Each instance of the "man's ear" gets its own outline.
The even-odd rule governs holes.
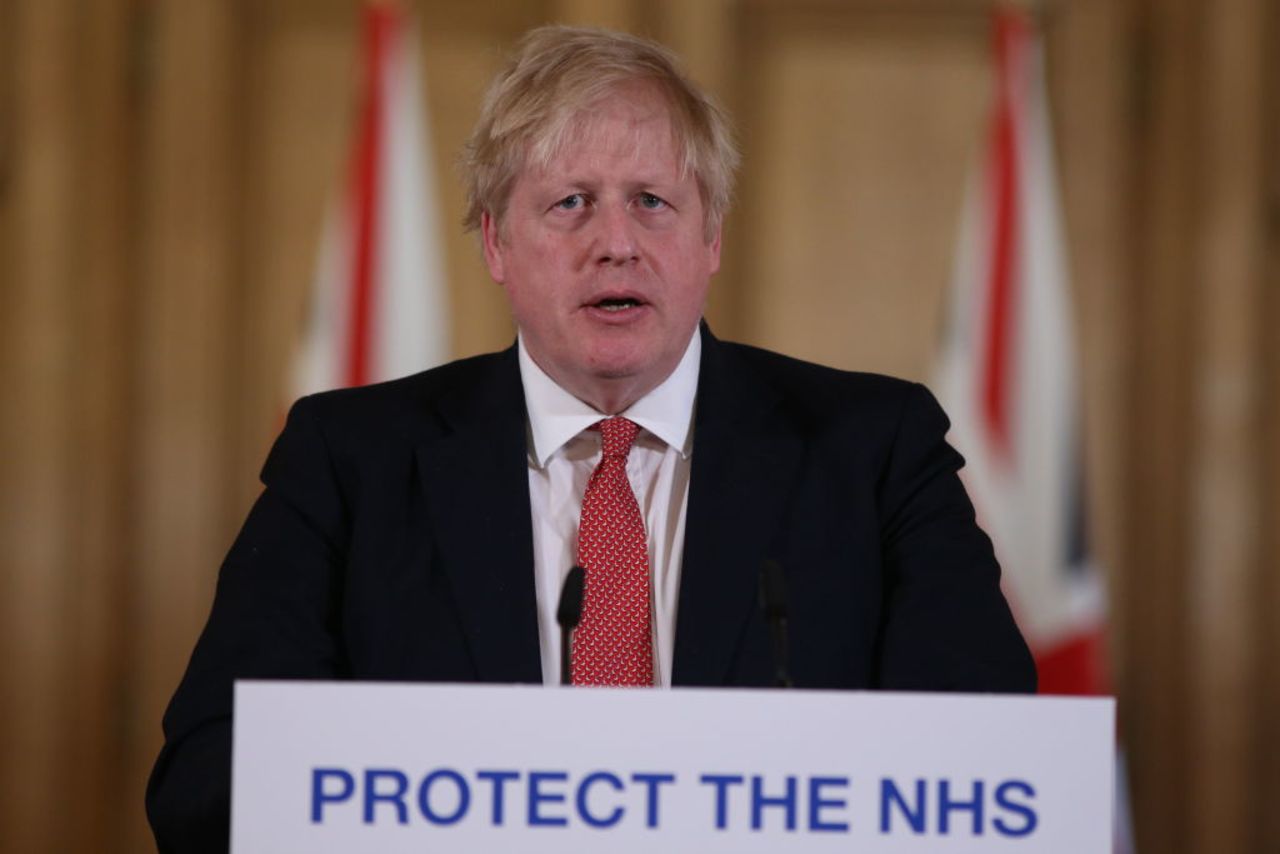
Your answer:
[[[500,234],[500,227],[497,221],[488,210],[482,211],[480,224],[482,245],[485,261],[491,276],[495,282],[501,284],[505,282],[505,257]]]

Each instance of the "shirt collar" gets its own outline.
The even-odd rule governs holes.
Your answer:
[[[536,465],[541,469],[561,447],[584,430],[608,415],[600,412],[563,389],[535,363],[526,348],[522,337],[518,337],[518,357],[527,410],[530,433],[530,453]],[[692,338],[675,370],[660,384],[626,410],[620,413],[679,452],[686,459],[692,451],[691,425],[699,372],[701,344],[699,331],[696,327]]]

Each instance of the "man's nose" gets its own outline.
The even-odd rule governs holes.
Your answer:
[[[597,264],[602,266],[621,265],[634,261],[638,258],[638,249],[634,231],[636,224],[624,205],[616,205],[611,204],[599,207],[596,220],[597,231],[595,252]]]

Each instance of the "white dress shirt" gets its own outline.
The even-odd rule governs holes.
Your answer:
[[[517,350],[528,415],[528,476],[533,524],[534,563],[543,682],[549,685],[559,684],[560,632],[555,616],[563,578],[577,561],[578,531],[583,496],[589,479],[601,456],[601,434],[588,428],[609,414],[601,413],[561,388],[531,359],[521,338]],[[665,381],[621,414],[641,427],[627,460],[627,474],[645,523],[650,573],[655,685],[670,686],[692,446],[692,419],[700,362],[700,336],[696,329],[681,361]]]

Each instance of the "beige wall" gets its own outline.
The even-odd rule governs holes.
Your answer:
[[[149,851],[140,791],[159,742],[159,717],[207,611],[218,563],[257,488],[255,472],[279,422],[285,369],[313,263],[324,204],[340,173],[356,75],[357,5],[347,0],[186,0],[13,0],[0,6],[0,561],[0,845],[7,851]],[[1164,854],[1280,851],[1280,628],[1280,488],[1280,271],[1277,60],[1265,48],[1280,43],[1275,0],[1057,0],[1044,15],[1082,348],[1092,519],[1113,592],[1113,661],[1132,776],[1140,849]],[[462,210],[451,161],[474,116],[479,92],[518,32],[557,19],[629,27],[666,39],[736,112],[746,159],[738,207],[726,229],[727,258],[708,312],[718,333],[833,364],[924,378],[930,365],[966,171],[978,142],[987,86],[987,3],[976,0],[580,0],[470,3],[421,0],[420,13],[434,148],[449,222]],[[446,237],[457,355],[503,346],[512,335],[499,290],[485,276],[471,238],[454,227]]]

